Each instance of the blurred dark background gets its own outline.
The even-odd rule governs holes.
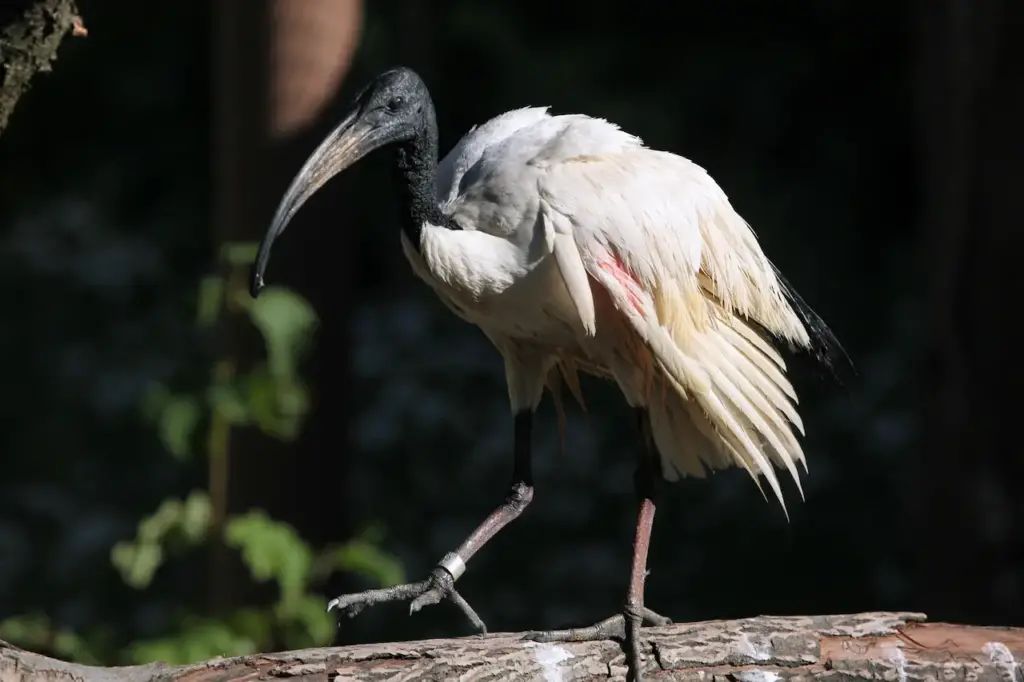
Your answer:
[[[253,248],[294,172],[365,82],[386,67],[407,64],[423,74],[436,100],[444,152],[472,125],[513,107],[537,105],[609,118],[654,146],[692,158],[715,176],[790,282],[833,328],[856,366],[836,378],[808,361],[791,362],[808,433],[807,502],[789,485],[790,523],[739,470],[672,486],[655,522],[647,602],[676,621],[738,616],[896,609],[925,611],[931,619],[1021,625],[1024,602],[1024,458],[1019,431],[1022,332],[1013,307],[1021,288],[1024,93],[1017,63],[1024,63],[1024,4],[1010,0],[868,3],[840,0],[773,3],[537,2],[294,0],[138,3],[79,0],[89,37],[65,41],[52,73],[38,76],[0,141],[0,262],[5,283],[0,338],[6,369],[0,400],[0,636],[27,647],[85,661],[187,660],[263,649],[468,634],[467,625],[447,602],[409,617],[406,604],[378,607],[336,627],[323,603],[340,592],[422,577],[492,509],[509,482],[512,431],[500,358],[480,332],[456,319],[412,275],[401,254],[387,155],[372,158],[333,182],[300,213],[274,253],[267,280],[278,288],[254,306],[244,290]],[[549,401],[536,431],[537,493],[529,511],[474,558],[459,587],[494,632],[588,624],[621,608],[631,552],[633,422],[613,386],[587,381],[588,414],[571,407],[564,455]]]

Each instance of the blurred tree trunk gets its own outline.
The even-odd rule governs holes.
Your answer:
[[[919,586],[925,591],[918,605],[937,618],[998,622],[1018,621],[1024,613],[1024,456],[1020,428],[1024,375],[1018,355],[1024,347],[1024,328],[1017,313],[1024,277],[1019,258],[1024,251],[1024,203],[1021,196],[1024,177],[1024,82],[1016,65],[1024,62],[1024,5],[1018,0],[944,0],[933,2],[919,3],[919,128],[922,133],[924,223],[931,248],[925,268],[932,280],[930,346],[924,383],[927,407],[924,441],[911,500],[915,520],[914,553],[922,559]]]
[[[74,0],[18,0],[5,2],[0,8],[0,135],[4,131],[18,101],[27,91],[31,80],[37,72],[49,70],[64,37],[70,29],[77,35],[85,34]]]
[[[349,337],[353,289],[350,275],[354,256],[345,246],[346,222],[344,195],[335,183],[309,201],[288,227],[292,239],[282,238],[275,251],[277,282],[296,289],[310,301],[321,318],[313,356],[304,370],[313,390],[314,409],[299,439],[286,456],[293,457],[291,486],[279,491],[293,502],[293,519],[307,538],[316,543],[346,541],[351,530],[335,502],[347,473],[351,403],[349,372],[351,349]],[[271,89],[271,128],[272,134],[270,196],[273,204],[262,217],[260,232],[269,224],[273,209],[306,158],[340,119],[347,102],[340,90],[362,33],[363,0],[273,0],[273,17]]]
[[[329,124],[341,81],[347,71],[361,28],[361,0],[238,0],[215,3],[215,205],[216,242],[259,241],[293,173]],[[295,219],[275,251],[266,279],[297,290],[311,302],[322,320],[311,358],[302,369],[313,393],[313,407],[298,443],[280,443],[252,429],[231,433],[230,461],[211,467],[211,488],[228,498],[232,512],[261,507],[278,519],[293,524],[303,536],[315,542],[344,539],[346,528],[330,498],[344,472],[347,443],[347,368],[346,303],[349,293],[345,252],[324,249],[318,233],[321,224],[334,233],[342,220],[341,207],[327,196],[314,198]],[[244,318],[237,316],[227,319],[222,329],[220,353],[234,362],[223,371],[241,371],[265,355],[262,341]],[[217,611],[237,603],[243,595],[230,595],[235,584],[230,563],[222,548],[214,551],[211,564],[211,607]],[[233,274],[246,281],[249,270],[246,265]],[[222,520],[225,509],[215,510],[216,523]]]

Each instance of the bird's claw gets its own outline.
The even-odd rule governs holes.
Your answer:
[[[644,607],[642,607],[634,614],[625,613],[615,615],[589,627],[558,630],[528,632],[523,635],[523,639],[544,643],[559,642],[580,642],[597,641],[607,639],[622,641],[626,640],[626,615],[630,615],[630,620],[638,619],[643,625],[652,626],[662,626],[671,624],[672,620]]]
[[[644,607],[635,608],[627,606],[624,613],[613,616],[589,627],[558,630],[529,632],[524,634],[523,639],[542,643],[565,642],[585,642],[612,639],[622,643],[625,651],[634,682],[642,682],[642,671],[640,653],[640,630],[643,625],[652,626],[662,626],[671,624],[672,620]]]
[[[430,578],[425,581],[426,589],[409,604],[410,614],[417,612],[423,607],[436,604],[445,598],[453,599],[457,593],[454,589],[454,580],[449,572],[441,568],[436,568],[432,573]]]
[[[485,624],[476,612],[454,588],[454,578],[444,567],[437,567],[426,580],[386,588],[367,590],[363,592],[340,596],[328,602],[327,611],[338,609],[339,613],[351,618],[362,612],[366,607],[392,601],[411,600],[409,607],[410,614],[417,612],[425,606],[434,605],[445,599],[451,600],[464,614],[476,630],[483,634],[487,632]]]

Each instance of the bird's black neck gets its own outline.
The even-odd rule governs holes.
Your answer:
[[[459,229],[456,223],[439,209],[437,199],[436,176],[438,161],[438,132],[433,104],[428,100],[423,103],[423,121],[419,131],[414,137],[399,144],[396,150],[395,167],[401,213],[401,228],[415,248],[419,250],[423,226],[426,223],[451,229]]]

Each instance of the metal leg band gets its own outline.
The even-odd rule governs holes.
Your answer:
[[[454,582],[459,579],[466,569],[466,564],[459,554],[450,551],[437,565],[443,568],[452,576]]]

